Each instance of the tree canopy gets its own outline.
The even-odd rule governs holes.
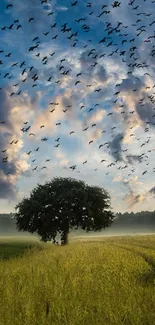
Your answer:
[[[80,228],[89,231],[99,231],[104,228],[109,227],[112,223],[114,216],[111,210],[110,201],[110,197],[107,191],[102,188],[95,186],[89,186],[82,181],[71,178],[67,178],[56,177],[52,181],[48,182],[43,185],[39,185],[31,191],[29,198],[24,198],[16,207],[15,217],[17,229],[21,231],[27,231],[31,233],[37,233],[43,241],[48,241],[55,240],[57,234],[61,233],[61,243],[65,245],[68,241],[68,236],[70,229],[74,228],[76,229]]]

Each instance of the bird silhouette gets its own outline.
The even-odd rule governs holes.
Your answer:
[[[42,138],[41,141],[43,141],[43,142],[48,140],[48,138],[46,137]]]
[[[31,170],[34,171],[39,167],[37,165],[36,167]]]
[[[78,1],[76,1],[72,3],[71,4],[72,7],[77,5]]]
[[[8,4],[6,7],[6,9],[12,8],[13,6],[13,4]]]
[[[29,20],[29,24],[31,21],[34,21],[34,18],[32,16]]]

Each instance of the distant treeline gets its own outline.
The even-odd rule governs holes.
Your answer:
[[[126,229],[131,228],[137,228],[135,229],[142,228],[147,228],[153,231],[155,231],[155,211],[150,212],[148,211],[143,211],[136,213],[130,212],[132,213],[119,213],[115,214],[115,218],[114,220],[111,228],[113,229],[126,228]],[[15,221],[13,218],[13,213],[9,213],[11,214],[0,214],[0,234],[14,233],[18,233],[17,232]]]
[[[155,211],[140,211],[142,212],[133,213],[135,212],[127,213],[128,212],[121,214],[123,213],[118,213],[117,212],[116,217],[113,223],[113,227],[126,227],[124,228],[132,227],[141,228],[146,227],[150,229],[155,230]]]

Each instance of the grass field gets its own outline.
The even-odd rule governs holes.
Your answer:
[[[86,241],[71,241],[69,245],[65,247],[42,244],[34,240],[30,242],[23,239],[14,239],[14,241],[0,238],[0,325],[89,325],[155,325],[155,236],[144,236],[110,237],[102,238],[98,241],[90,238]]]

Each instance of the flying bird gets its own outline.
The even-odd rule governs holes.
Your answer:
[[[8,4],[6,7],[6,9],[8,9],[14,6],[12,5],[14,4]]]
[[[76,2],[71,3],[71,6],[76,6],[78,2],[79,1],[74,1]]]

